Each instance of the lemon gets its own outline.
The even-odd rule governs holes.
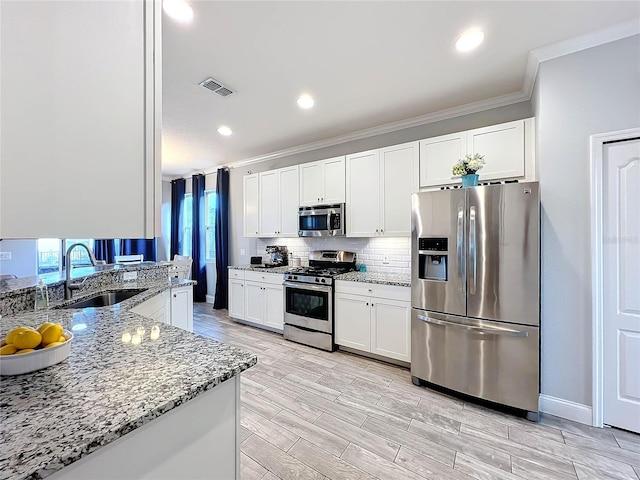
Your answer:
[[[35,331],[32,327],[20,326],[10,331],[7,335],[6,340],[7,344],[13,344],[15,336],[19,333],[28,330]]]
[[[19,350],[14,354],[21,354],[33,352],[36,350],[31,348],[29,349],[25,349]]]
[[[40,327],[39,326],[37,330],[41,335],[44,331],[44,330],[50,326],[54,325],[54,323],[49,322],[45,322]]]
[[[58,340],[58,342],[63,343],[68,340],[66,338],[63,334]]]
[[[64,344],[63,343],[63,342],[56,341],[48,344],[43,348],[46,348],[44,349],[49,348]]]
[[[37,347],[42,341],[42,336],[35,330],[24,330],[16,334],[13,340],[13,345],[19,349],[29,349]]]
[[[62,336],[63,330],[62,326],[59,324],[53,324],[44,329],[41,335],[42,339],[41,339],[43,346],[45,346],[50,343],[57,342],[59,341],[60,336]]]
[[[8,344],[0,348],[0,356],[5,355],[11,355],[15,353],[19,349],[12,344]]]

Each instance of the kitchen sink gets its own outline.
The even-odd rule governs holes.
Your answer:
[[[66,309],[93,308],[117,305],[123,301],[141,293],[148,289],[125,289],[123,290],[114,290],[108,291],[86,298],[77,301],[59,308]]]

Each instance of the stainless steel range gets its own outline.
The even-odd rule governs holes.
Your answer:
[[[284,337],[289,340],[329,351],[334,351],[334,304],[333,299],[334,277],[338,275],[355,269],[356,261],[356,254],[351,251],[311,251],[309,258],[309,267],[301,267],[289,270],[284,275]]]

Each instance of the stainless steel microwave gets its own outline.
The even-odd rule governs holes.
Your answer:
[[[298,214],[298,237],[305,237],[338,236],[345,236],[345,204],[333,204],[329,205],[322,205],[307,207],[299,207]]]

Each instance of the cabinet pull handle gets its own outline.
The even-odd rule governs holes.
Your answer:
[[[366,306],[369,306],[369,303],[366,303]]]
[[[378,233],[378,229],[376,229],[375,232]]]
[[[372,302],[371,306],[374,307],[374,304]]]
[[[380,233],[383,233],[385,231],[382,229],[380,229]]]

